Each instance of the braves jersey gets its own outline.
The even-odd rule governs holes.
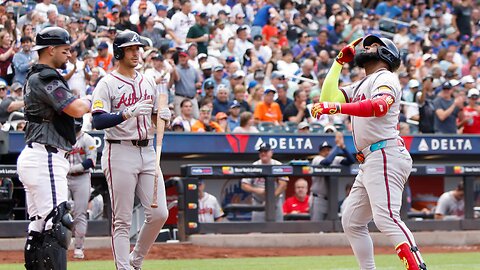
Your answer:
[[[70,152],[69,158],[70,166],[74,165],[79,164],[88,159],[92,160],[93,164],[95,165],[97,157],[97,149],[94,138],[87,133],[81,132],[81,134],[77,137],[77,141]],[[91,169],[88,169],[87,172],[90,171],[91,173]]]
[[[464,200],[459,200],[455,199],[454,194],[453,196],[454,191],[450,191],[442,194],[439,199],[436,206],[435,211],[436,214],[440,214],[446,216],[452,216],[463,217],[464,215],[464,210],[465,206],[464,204]]]
[[[212,195],[206,192],[204,192],[204,194],[203,198],[199,200],[199,204],[198,215],[199,222],[214,222],[216,218],[217,219],[223,216],[224,214],[215,196]]]
[[[393,102],[387,114],[382,117],[361,117],[351,116],[352,129],[353,133],[353,137],[356,149],[360,151],[374,143],[382,140],[399,138],[399,132],[397,128],[399,119],[401,94],[401,87],[397,75],[387,70],[381,70],[367,76],[363,79],[341,89],[345,96],[347,102],[356,102],[368,99],[373,99],[382,95],[388,95],[393,98],[389,102]]]
[[[321,197],[326,197],[328,194],[328,184],[324,176],[313,176],[312,179],[312,184],[310,190],[313,193]],[[316,166],[320,165],[320,162],[325,159],[325,157],[320,155],[316,155],[312,161],[312,166]],[[340,156],[336,156],[331,164],[331,166],[337,166],[341,165],[341,161],[345,158]]]
[[[140,101],[148,99],[152,100],[155,108],[157,107],[157,97],[156,84],[152,77],[145,76],[137,72],[134,79],[123,76],[115,70],[100,80],[95,89],[92,96],[92,114],[96,112],[115,113],[121,112],[126,108]],[[138,140],[153,139],[155,130],[152,127],[152,121],[150,115],[143,115],[136,117],[132,117],[113,127],[105,129],[105,139],[122,140]]]
[[[253,187],[257,187],[265,189],[265,183],[266,179],[262,177],[257,177],[259,178],[245,178],[241,180],[243,184],[244,183],[250,184]],[[264,196],[260,196],[256,194],[253,193],[252,196],[253,200],[252,204],[255,205],[263,205],[265,198]],[[282,163],[277,160],[273,159],[272,159],[270,163],[271,164],[263,164],[260,159],[256,161],[252,164],[254,165],[282,165]],[[284,181],[289,181],[289,178],[285,176],[281,177],[277,177],[277,180]],[[279,200],[278,199],[283,196],[281,195],[276,198],[277,202]],[[277,181],[275,184],[275,188],[277,188]]]

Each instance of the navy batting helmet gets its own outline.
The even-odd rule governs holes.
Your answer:
[[[37,45],[32,48],[33,52],[34,51],[42,49],[50,46],[69,45],[71,44],[70,40],[70,36],[68,32],[64,29],[59,27],[47,27],[35,35],[37,36],[35,41]]]
[[[369,35],[363,39],[363,46],[369,46],[373,44],[373,43],[377,43],[381,45],[377,51],[379,57],[388,64],[392,72],[398,69],[400,65],[401,59],[400,52],[394,43],[390,40],[386,38],[381,38],[377,36],[373,35]]]
[[[113,45],[114,55],[115,59],[119,60],[123,58],[124,57],[124,53],[123,48],[131,46],[145,46],[145,45],[142,41],[140,35],[135,32],[129,30],[125,30],[117,35],[114,40]]]

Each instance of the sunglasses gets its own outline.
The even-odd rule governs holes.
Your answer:
[[[0,91],[6,91],[6,88],[2,87],[1,89],[0,87]]]

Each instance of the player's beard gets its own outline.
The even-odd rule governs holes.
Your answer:
[[[374,62],[381,61],[381,59],[376,52],[370,53],[365,52],[361,52],[361,53],[355,55],[354,59],[355,65],[357,65],[359,67],[364,68],[366,64],[370,62]]]
[[[58,68],[58,69],[65,70],[67,67],[67,62],[62,62],[64,63],[61,63],[59,67]]]

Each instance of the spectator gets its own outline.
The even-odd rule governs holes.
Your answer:
[[[271,13],[268,19],[268,23],[263,26],[262,30],[262,34],[265,38],[266,43],[269,43],[272,36],[273,37],[277,37],[278,35],[278,30],[277,26],[278,22],[278,18],[277,15]]]
[[[142,29],[141,35],[145,37],[150,39],[154,48],[159,48],[164,44],[164,40],[165,32],[163,32],[158,28],[154,27],[155,23],[154,18],[155,17],[151,15],[147,17]]]
[[[262,102],[263,94],[264,90],[262,86],[257,84],[255,81],[254,84],[253,82],[254,86],[251,86],[252,84],[252,81],[249,86],[249,93],[250,91],[247,101],[250,107],[250,111],[255,111],[256,106],[261,102]]]
[[[263,43],[263,37],[260,35],[258,35],[254,37],[253,42],[254,47],[252,49],[255,54],[259,60],[260,61],[265,64],[269,62],[272,56],[272,51],[270,47],[268,46],[264,46]]]
[[[304,78],[315,81],[317,80],[317,78],[314,71],[314,63],[311,59],[307,59],[303,61],[302,60],[301,68],[297,70],[294,74],[295,76]],[[298,83],[298,84],[302,84],[304,81],[300,79],[295,79],[291,80]],[[327,56],[329,54],[325,51],[321,51],[326,53]],[[331,62],[329,61],[326,63],[328,64]]]
[[[215,117],[215,120],[219,125],[222,128],[223,132],[227,132],[227,133],[231,131],[229,128],[228,119],[228,117],[226,113],[222,112],[218,112]]]
[[[256,105],[254,113],[254,117],[257,122],[271,122],[277,125],[281,125],[283,117],[279,104],[273,101],[276,91],[268,87],[264,92],[263,101]]]
[[[245,178],[241,180],[241,189],[252,194],[252,205],[265,205],[265,182],[267,179],[259,177],[260,178]],[[288,177],[284,176],[275,178],[275,192],[274,194],[276,199],[275,206],[275,221],[279,222],[283,220],[283,213],[282,209],[283,199],[283,194],[287,187]],[[260,159],[254,162],[253,165],[281,165],[282,163],[272,158],[273,152],[269,144],[262,144],[258,150]],[[252,222],[265,222],[265,211],[252,211]]]
[[[357,16],[351,17],[349,22],[345,27],[342,33],[342,38],[345,42],[350,43],[359,38],[364,36],[364,32],[362,26],[362,21],[360,15],[355,15]]]
[[[25,106],[23,98],[23,92],[22,85],[18,83],[14,83],[11,88],[11,92],[10,96],[6,97],[0,104],[0,123],[3,124],[8,120],[11,113],[16,112],[23,112],[24,106]],[[16,119],[11,119],[14,120]]]
[[[151,59],[153,64],[152,67],[145,70],[145,75],[149,76],[154,78],[156,84],[164,89],[168,89],[168,83],[170,80],[170,75],[171,75],[165,65],[165,60],[163,56],[159,53],[154,52],[154,53]]]
[[[203,97],[200,99],[199,104],[204,104],[207,100],[211,100],[213,101],[215,97],[214,92],[214,87],[215,89],[214,83],[212,80],[208,80],[203,82]],[[225,88],[225,86],[223,85],[219,85],[220,87]]]
[[[307,104],[307,97],[306,92],[301,89],[299,89],[294,92],[294,102],[293,102],[289,105],[288,105],[283,113],[283,120],[284,122],[288,121],[298,123],[307,121],[310,115],[306,106]]]
[[[216,197],[210,194],[205,191],[205,182],[202,180],[198,180],[198,204],[199,202],[198,211],[198,220],[200,223],[204,223],[221,222],[225,214],[224,213]]]
[[[0,77],[5,80],[10,85],[13,78],[13,73],[11,67],[12,62],[14,54],[20,49],[15,45],[16,43],[12,39],[11,35],[8,32],[2,31],[0,33]]]
[[[295,61],[301,63],[306,59],[311,57],[315,55],[316,53],[314,49],[310,44],[309,36],[307,32],[303,32],[299,37],[299,38],[296,45],[294,46],[293,46],[292,50]]]
[[[13,195],[14,187],[12,180],[9,178],[4,177],[0,178],[0,199],[12,199]]]
[[[237,85],[234,89],[234,97],[232,102],[238,102],[239,106],[240,104],[240,109],[239,113],[243,112],[244,111],[251,111],[250,105],[245,100],[246,94],[246,90],[244,86],[242,85]]]
[[[236,59],[242,59],[247,49],[250,49],[254,47],[253,45],[248,39],[247,27],[243,25],[236,30],[237,37],[235,41],[235,45],[234,50]]]
[[[312,166],[316,166],[320,165],[325,166],[336,166],[343,165],[348,166],[356,162],[351,153],[347,150],[344,142],[343,133],[337,132],[335,136],[335,141],[336,145],[332,150],[332,146],[326,141],[321,144],[319,148],[319,153],[312,161]],[[319,221],[324,220],[328,211],[328,184],[324,177],[316,176],[312,177],[311,196],[311,204],[310,213],[312,221]],[[338,155],[345,155],[343,157]]]
[[[185,132],[185,131],[182,121],[176,120],[174,120],[171,125],[171,130],[174,132]]]
[[[228,0],[220,0],[214,4],[211,11],[213,16],[215,17],[218,15],[219,11],[223,11],[228,14],[231,14],[231,7],[227,4]]]
[[[214,83],[212,84],[214,89],[214,95],[216,95],[216,93],[217,89],[220,84],[227,85],[229,85],[229,81],[225,78],[223,77],[224,73],[224,66],[220,64],[218,64],[213,67],[213,72],[212,76],[204,81],[203,86],[205,89],[205,85],[209,82],[210,82]]]
[[[84,97],[86,89],[87,89],[86,82],[90,77],[87,71],[85,62],[78,59],[78,55],[76,50],[71,46],[70,51],[71,56],[69,57],[69,61],[66,66],[66,69],[62,71],[62,75],[67,82],[70,88],[74,94],[78,97]]]
[[[460,119],[459,126],[463,126],[463,134],[480,134],[480,105],[477,103],[480,93],[478,89],[473,88],[468,91],[468,103],[463,109],[463,115]]]
[[[254,125],[253,113],[246,111],[240,114],[240,121],[239,126],[238,126],[231,132],[236,133],[258,133],[258,130]]]
[[[204,105],[200,110],[200,116],[198,120],[196,121],[192,127],[192,131],[195,132],[224,132],[224,131],[220,125],[216,122],[211,120],[212,115],[212,111],[210,107],[206,105]]]
[[[229,131],[233,131],[234,129],[240,125],[240,113],[241,107],[240,103],[236,100],[234,100],[230,103],[229,108],[229,114],[227,119],[228,125],[228,129]]]
[[[472,29],[471,25],[472,19],[471,20],[472,12],[472,0],[463,0],[461,1],[456,1],[453,7],[452,18],[451,22],[453,27],[455,27],[456,32],[461,36],[465,35],[472,36]]]
[[[395,0],[386,0],[388,1],[379,2],[375,9],[375,13],[379,16],[384,16],[389,18],[392,19],[396,17],[401,15],[402,11],[397,5],[397,1]]]
[[[192,131],[192,127],[195,123],[197,121],[193,116],[192,108],[193,110],[192,100],[188,99],[185,99],[181,101],[180,105],[181,111],[179,115],[174,119],[172,123],[181,123],[184,130],[184,131],[188,132]]]
[[[435,112],[434,119],[434,129],[435,133],[457,134],[457,130],[456,121],[463,107],[463,99],[458,96],[454,98],[452,97],[454,88],[449,80],[448,82],[443,83],[441,92],[439,92],[437,96],[433,102]]]
[[[249,0],[239,0],[236,5],[233,6],[231,16],[237,16],[237,14],[240,14],[244,16],[245,20],[244,24],[250,25],[254,18],[255,13],[253,7],[249,4]]]
[[[113,56],[109,51],[109,45],[104,41],[97,46],[98,54],[98,55],[95,59],[95,66],[101,68],[107,72],[113,69]]]
[[[329,52],[333,50],[333,47],[329,44],[328,39],[328,29],[324,28],[321,28],[319,32],[316,40],[312,41],[312,44],[317,54],[318,54],[323,50]]]
[[[278,60],[277,65],[278,71],[282,72],[278,74],[283,74],[294,75],[295,71],[296,71],[300,68],[299,67],[297,63],[292,60],[294,60],[293,53],[289,48],[282,49],[282,59]],[[273,71],[272,76],[273,78],[273,74],[276,74]]]
[[[434,133],[434,114],[435,116],[433,101],[435,99],[435,95],[433,87],[433,77],[430,75],[428,75],[422,79],[422,89],[421,93],[418,97],[417,101],[419,108],[419,131],[422,133]]]
[[[286,199],[283,205],[283,211],[284,215],[289,214],[309,214],[309,205],[308,186],[308,182],[304,178],[300,178],[295,181],[294,187],[295,191],[295,195]]]
[[[33,41],[31,37],[27,36],[23,36],[20,40],[22,50],[18,52],[13,56],[12,63],[14,67],[15,73],[13,80],[13,82],[17,82],[21,84],[25,84],[26,80],[27,73],[29,69],[36,61],[35,54],[31,50]]]
[[[285,113],[285,109],[291,104],[294,102],[289,98],[287,96],[287,85],[282,83],[280,84],[276,84],[275,87],[277,91],[277,98],[275,101],[280,107],[280,109],[283,115]]]
[[[227,113],[229,110],[229,94],[230,94],[229,90],[225,86],[221,85],[221,87],[219,86],[217,90],[217,93],[213,101],[213,110],[212,114],[216,115],[217,113],[222,112]]]
[[[308,122],[300,122],[297,126],[297,133],[302,134],[306,134],[310,133],[310,124],[309,126]]]
[[[198,46],[198,52],[201,53],[208,54],[207,45],[208,47],[209,35],[209,29],[207,28],[208,22],[208,17],[207,12],[203,12],[199,14],[198,19],[196,24],[191,27],[190,28],[186,36],[186,42],[188,43],[195,42]]]
[[[195,23],[195,18],[193,14],[191,14],[192,7],[192,3],[188,0],[181,0],[181,12],[176,12],[171,18],[173,26],[173,31],[176,38],[174,40],[176,46],[181,46],[185,44],[188,31]]]
[[[45,18],[47,16],[47,12],[50,10],[52,10],[56,13],[54,14],[58,14],[58,10],[56,5],[54,4],[52,4],[52,0],[44,0],[35,5],[35,11],[37,11],[40,15],[41,16]]]
[[[196,117],[199,115],[198,104],[195,98],[197,94],[196,88],[200,89],[202,84],[199,76],[197,72],[188,62],[188,54],[183,50],[178,53],[178,65],[173,65],[172,73],[170,82],[169,86],[174,83],[175,87],[175,96],[174,98],[175,112],[178,116],[180,113],[180,102],[186,98],[192,101],[193,109],[193,116]]]
[[[120,13],[119,17],[119,21],[116,25],[115,23],[115,28],[120,31],[129,30],[133,31],[138,32],[137,26],[132,23],[131,22],[129,18],[130,18],[128,11],[122,10]]]
[[[100,26],[107,26],[111,25],[111,24],[110,20],[106,17],[107,13],[107,6],[104,1],[100,1],[98,2],[97,3],[97,8],[96,13],[94,17],[95,21],[96,21],[97,27]]]
[[[464,218],[464,190],[463,183],[459,183],[455,190],[449,191],[442,194],[439,199],[435,208],[435,219],[439,220],[443,219],[444,220],[458,220]]]

